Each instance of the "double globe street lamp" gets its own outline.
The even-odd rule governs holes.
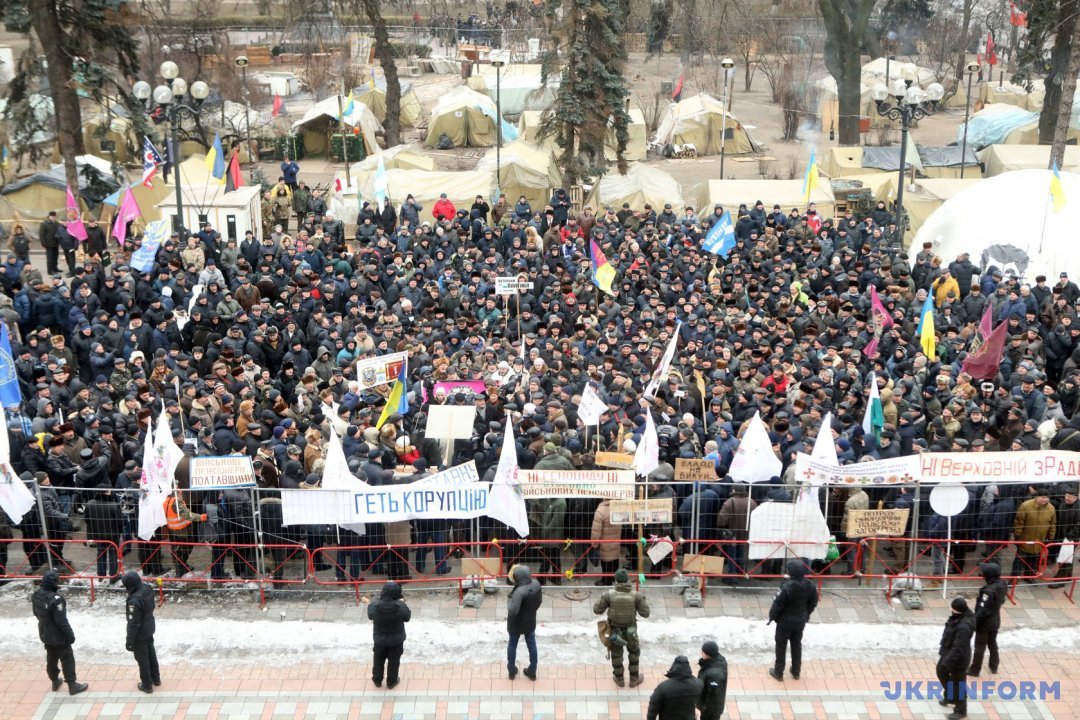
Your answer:
[[[884,83],[878,83],[872,88],[871,95],[876,104],[876,109],[879,115],[901,123],[901,139],[899,165],[899,180],[896,202],[896,217],[897,231],[893,241],[898,247],[902,247],[905,223],[903,205],[904,179],[909,130],[911,123],[935,113],[944,94],[944,88],[940,83],[934,82],[928,85],[925,90],[917,84],[918,70],[914,64],[908,63],[901,68],[901,78],[895,79],[889,87]]]
[[[178,133],[180,120],[185,114],[194,119],[198,117],[199,109],[210,93],[209,85],[201,80],[193,82],[189,87],[187,81],[179,75],[179,68],[175,62],[167,60],[160,65],[159,73],[165,83],[152,88],[148,82],[139,80],[132,88],[133,95],[150,110],[155,105],[163,109],[170,123],[170,138],[171,150],[170,155],[176,191],[177,214],[173,226],[181,242],[186,241],[187,233],[184,222],[183,200],[179,166],[181,160]],[[190,93],[191,101],[184,102]]]

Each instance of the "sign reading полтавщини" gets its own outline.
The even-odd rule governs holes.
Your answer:
[[[193,490],[222,489],[241,487],[250,487],[256,485],[255,477],[251,459],[246,456],[237,455],[233,456],[205,457],[192,458],[190,462],[190,469],[189,488]]]

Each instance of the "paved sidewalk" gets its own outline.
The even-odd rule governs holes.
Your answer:
[[[0,691],[0,705],[11,720],[125,719],[290,720],[304,718],[326,720],[586,720],[643,718],[649,697],[665,668],[645,667],[646,681],[640,688],[617,688],[610,680],[608,668],[602,663],[540,668],[540,679],[534,683],[522,677],[509,682],[501,666],[448,662],[443,665],[412,665],[407,654],[402,669],[403,683],[392,691],[373,687],[367,665],[325,662],[280,668],[255,665],[217,668],[211,676],[202,667],[163,665],[163,686],[150,697],[135,691],[135,666],[83,665],[79,676],[92,685],[89,692],[77,697],[48,692],[43,670],[20,661],[0,662],[6,688]],[[809,719],[839,720],[941,718],[946,714],[933,700],[885,700],[880,683],[887,679],[929,680],[932,666],[922,658],[902,658],[871,664],[809,662],[804,668],[802,680],[779,683],[766,676],[762,666],[731,665],[726,717],[736,720]],[[1061,699],[1057,701],[995,699],[969,703],[970,718],[1025,720],[1077,718],[1077,682],[1066,675],[1076,660],[1071,655],[1004,653],[1003,668],[1012,670],[994,678],[998,681],[1061,679]]]

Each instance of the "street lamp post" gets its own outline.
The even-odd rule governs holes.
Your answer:
[[[898,247],[902,246],[904,233],[903,200],[907,142],[910,124],[936,112],[939,103],[944,94],[944,88],[938,83],[932,83],[924,91],[917,83],[917,68],[909,62],[902,69],[902,79],[896,80],[890,89],[883,83],[878,83],[872,90],[872,97],[876,103],[876,108],[879,115],[901,123],[902,135],[901,139],[896,210],[897,234],[894,241]]]
[[[731,58],[724,58],[721,62],[721,66],[724,70],[724,86],[722,98],[723,114],[722,112],[721,153],[721,162],[720,171],[721,179],[724,179],[725,154],[726,134],[726,120],[728,112],[730,76],[735,64]]]
[[[491,55],[490,65],[496,69],[496,111],[497,117],[496,121],[497,127],[496,164],[496,176],[497,188],[501,193],[501,149],[503,138],[502,127],[501,104],[501,70],[505,65],[505,61],[501,53]]]
[[[179,76],[179,68],[175,62],[167,60],[160,65],[159,74],[165,80],[165,84],[151,88],[150,84],[141,80],[135,83],[132,89],[133,95],[149,108],[153,103],[165,109],[170,125],[170,140],[172,148],[172,161],[176,191],[177,213],[174,228],[182,242],[187,238],[187,230],[184,225],[183,202],[180,174],[180,149],[178,133],[180,120],[184,113],[197,118],[198,109],[209,94],[209,87],[204,81],[196,81],[191,84],[190,93],[194,104],[185,104],[183,99],[189,90],[188,84],[185,79]]]
[[[970,111],[970,99],[972,88],[972,80],[973,76],[980,68],[979,63],[973,61],[966,64],[967,80],[967,91],[965,106],[965,116],[962,143],[962,147],[960,173],[960,178],[963,179],[966,165],[966,152]]]
[[[255,160],[252,153],[252,148],[250,124],[250,114],[251,110],[250,106],[249,93],[246,76],[246,68],[249,63],[247,56],[241,55],[234,60],[235,65],[241,69],[242,75],[242,95],[244,100],[245,110],[246,140],[247,153],[249,157],[249,180],[254,183],[254,176]]]

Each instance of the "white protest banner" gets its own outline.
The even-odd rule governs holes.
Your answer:
[[[835,466],[815,460],[801,452],[796,459],[796,477],[799,483],[843,485],[895,485],[904,484],[975,483],[979,484],[1002,483],[1026,483],[1031,484],[1080,481],[1080,454],[1066,451],[1036,451],[967,453],[927,453],[842,466]]]
[[[581,395],[581,399],[578,405],[578,418],[581,423],[586,426],[593,426],[599,423],[601,414],[607,410],[606,404],[600,398],[591,385],[586,385]]]
[[[220,489],[255,486],[256,484],[251,458],[247,456],[236,455],[234,456],[199,457],[191,458],[189,487],[193,490],[199,490]]]
[[[507,276],[509,277],[495,277],[495,291],[496,295],[513,295],[533,289],[533,283],[525,277]]]
[[[784,503],[766,502],[756,508],[750,515],[748,558],[753,559],[783,559],[789,554],[795,557],[820,560],[825,558],[829,545],[830,532],[823,516],[816,504],[804,503]]]
[[[517,474],[523,496],[528,499],[565,497],[596,497],[617,500],[631,500],[635,498],[634,472],[629,470],[599,470],[577,471],[553,470],[522,470]]]
[[[416,485],[427,484],[437,485],[440,484],[462,484],[476,482],[480,480],[474,460],[469,462],[458,465],[420,479],[415,482]]]
[[[357,361],[357,379],[361,390],[380,385],[389,384],[395,381],[400,373],[402,366],[407,362],[408,352],[398,352],[371,358],[365,358]]]
[[[671,524],[673,512],[673,498],[664,498],[662,499],[620,500],[610,502],[610,522],[617,525],[622,524]]]

